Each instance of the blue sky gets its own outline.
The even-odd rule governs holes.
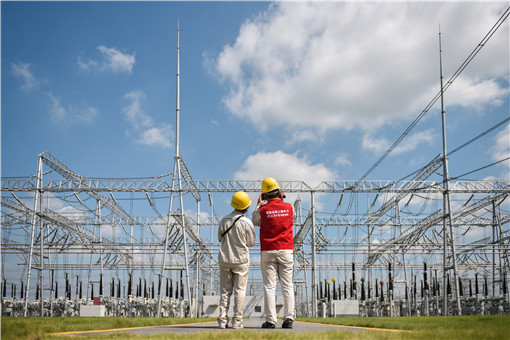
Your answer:
[[[262,179],[269,175],[281,180],[301,180],[316,186],[321,180],[359,179],[383,154],[439,92],[439,61],[438,30],[441,26],[445,82],[457,70],[508,7],[508,2],[479,3],[447,2],[442,3],[386,2],[365,3],[173,2],[2,2],[1,7],[1,176],[29,176],[36,173],[37,155],[47,150],[80,175],[91,177],[148,177],[172,172],[175,147],[176,68],[177,24],[180,28],[181,120],[180,152],[195,180]],[[507,20],[445,93],[449,151],[509,117],[509,24]],[[425,165],[442,151],[439,100],[397,148],[366,179],[400,179]],[[508,157],[510,128],[508,123],[450,157],[450,175],[455,177]],[[510,180],[508,161],[464,177],[471,180],[487,179]],[[215,206],[220,216],[231,208]]]
[[[181,153],[195,179],[263,178],[268,175],[288,180],[359,179],[426,106],[439,89],[438,26],[442,29],[444,78],[448,79],[495,23],[506,6],[505,2],[489,4],[461,3],[364,3],[297,4],[256,2],[2,2],[2,176],[21,176],[35,173],[37,155],[46,149],[81,175],[103,177],[129,177],[158,175],[172,171],[175,138],[176,28],[179,20],[181,33]],[[508,116],[508,20],[445,94],[450,149],[463,143]],[[438,102],[405,140],[371,175],[368,179],[395,179],[403,177],[425,164],[441,151],[441,128]],[[496,134],[500,129],[450,159],[451,175],[464,173],[495,161]],[[473,180],[488,177],[508,178],[508,163],[472,175]],[[288,162],[292,162],[294,170],[286,169]]]

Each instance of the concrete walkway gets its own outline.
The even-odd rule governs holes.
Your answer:
[[[219,329],[217,322],[209,322],[205,323],[198,323],[181,325],[165,326],[154,326],[105,330],[56,333],[51,335],[74,335],[83,336],[97,334],[104,334],[116,332],[125,332],[138,335],[150,335],[162,333],[190,334],[200,332],[210,331],[227,332],[237,332],[231,328],[225,329]],[[370,328],[342,326],[328,325],[314,323],[310,323],[295,321],[293,329],[281,329],[282,321],[279,319],[275,329],[262,329],[261,326],[265,320],[260,318],[250,318],[243,320],[244,330],[248,330],[260,332],[269,332],[273,331],[297,333],[310,332],[321,332],[335,330],[339,330],[355,332],[369,331],[373,330],[394,332],[397,330],[374,329]]]

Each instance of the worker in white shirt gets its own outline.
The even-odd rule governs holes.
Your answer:
[[[227,314],[229,307],[231,294],[234,292],[234,301],[232,322],[231,327],[235,329],[243,329],[242,321],[244,306],[244,301],[248,279],[249,263],[249,248],[255,245],[255,236],[254,227],[252,221],[243,215],[248,211],[251,202],[249,196],[245,192],[239,191],[234,194],[232,198],[231,205],[235,210],[222,218],[218,230],[218,240],[220,243],[220,250],[218,258],[220,270],[220,311],[217,320],[220,328],[228,328],[229,319]]]

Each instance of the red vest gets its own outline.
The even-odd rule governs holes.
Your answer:
[[[293,206],[289,203],[284,202],[280,199],[271,199],[266,204],[262,205],[259,209],[261,220],[260,233],[261,251],[272,250],[294,249],[293,240]]]

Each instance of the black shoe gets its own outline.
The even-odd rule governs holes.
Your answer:
[[[291,319],[285,319],[282,325],[282,328],[286,328],[291,329],[293,328],[293,322],[295,322]]]
[[[273,329],[275,328],[275,324],[271,323],[266,321],[266,322],[262,324],[262,328],[269,328]]]

